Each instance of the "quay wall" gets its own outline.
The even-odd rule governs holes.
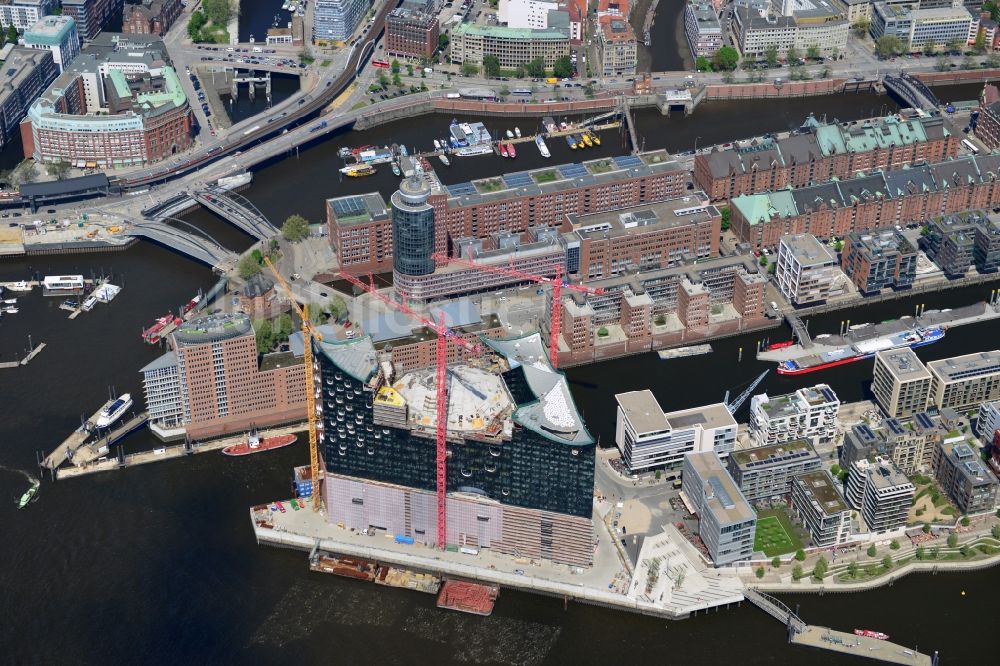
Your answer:
[[[24,256],[37,256],[67,254],[86,254],[95,253],[118,252],[129,249],[137,242],[137,238],[131,238],[124,242],[118,243],[109,243],[91,240],[81,241],[69,241],[53,243],[30,243],[24,245],[24,252],[20,254],[9,254],[0,256],[0,258],[20,258]]]
[[[914,72],[910,75],[929,85],[954,84],[981,82],[986,82],[1000,78],[1000,69],[980,69],[976,70],[960,70],[944,72]]]

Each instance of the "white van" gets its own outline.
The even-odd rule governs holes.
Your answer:
[[[255,53],[263,53],[263,49],[260,47],[255,47],[252,47],[252,52]]]

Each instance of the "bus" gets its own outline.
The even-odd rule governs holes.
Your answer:
[[[967,139],[963,139],[961,143],[974,155],[978,154],[979,150],[972,142]]]
[[[386,61],[372,59],[372,65],[379,68],[388,69],[391,65]]]
[[[533,93],[530,88],[515,88],[510,92],[514,95],[519,96],[529,96]]]

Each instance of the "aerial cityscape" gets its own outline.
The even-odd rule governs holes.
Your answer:
[[[13,536],[0,582],[9,621],[0,632],[10,663],[271,663],[332,658],[345,663],[563,664],[670,658],[683,664],[748,663],[981,664],[1000,565],[1000,6],[985,0],[0,0],[0,371],[0,486]]]

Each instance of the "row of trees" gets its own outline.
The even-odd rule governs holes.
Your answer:
[[[875,41],[875,52],[882,58],[886,58],[898,56],[907,52],[906,46],[901,39],[894,35],[886,34]],[[967,45],[963,39],[954,39],[944,44],[939,44],[933,40],[926,41],[922,49],[923,54],[929,56],[939,53],[956,55],[961,54]],[[972,48],[974,52],[982,54],[986,51],[984,36],[980,34]]]
[[[727,46],[718,50],[713,56],[711,60],[703,56],[699,56],[696,60],[696,69],[703,72],[712,71],[731,71],[735,70],[739,62],[739,53],[735,48]]]
[[[515,70],[507,71],[502,69],[499,58],[493,55],[484,55],[481,70],[486,77],[493,78],[509,75],[515,78],[541,78],[547,75],[547,69],[543,58],[537,57],[525,64],[519,65]],[[552,75],[558,78],[568,78],[572,76],[574,70],[572,61],[569,56],[564,56],[553,62]],[[461,68],[461,73],[465,76],[476,76],[480,71],[480,67],[471,63],[464,63]]]

